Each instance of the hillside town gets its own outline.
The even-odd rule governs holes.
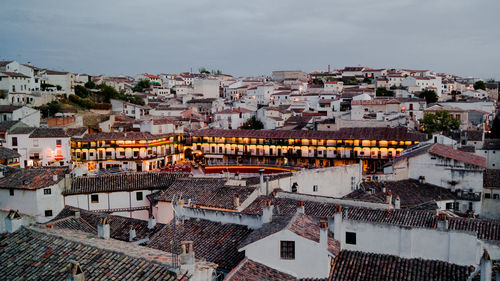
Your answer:
[[[0,60],[0,280],[428,280],[500,280],[500,149],[499,80],[464,77],[425,69],[373,68],[366,66],[330,66],[318,71],[280,70],[258,76],[239,77],[202,67],[197,71],[112,76],[59,71],[15,60]]]

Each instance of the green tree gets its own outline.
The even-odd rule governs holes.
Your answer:
[[[100,90],[98,93],[98,95],[101,99],[104,102],[109,103],[111,98],[112,99],[117,98],[117,97],[119,94],[114,87],[107,85],[104,83],[103,83],[98,86]]]
[[[257,130],[263,129],[264,127],[263,123],[254,116],[251,116],[240,128],[240,129]]]
[[[0,99],[4,99],[7,98],[7,93],[3,90],[0,89]]]
[[[202,74],[210,74],[210,70],[209,72],[205,67],[201,67],[199,70],[199,73]]]
[[[376,96],[394,96],[394,92],[390,90],[385,89],[387,88],[380,87],[376,89]]]
[[[480,80],[478,81],[476,81],[473,86],[475,90],[481,89],[482,90],[486,90],[486,83],[484,81]]]
[[[151,87],[151,84],[149,80],[140,79],[137,84],[134,86],[132,90],[135,92],[143,92],[145,88],[146,89]]]
[[[493,123],[490,132],[489,137],[491,138],[500,139],[500,117],[497,115],[493,121]]]
[[[370,78],[366,77],[363,79],[363,83],[371,84],[371,80],[372,81]]]
[[[96,82],[90,81],[89,81],[84,84],[85,88],[90,89],[94,89],[98,86],[94,83]]]
[[[347,85],[358,85],[358,80],[354,77],[350,77],[346,84]]]
[[[438,101],[438,97],[435,91],[433,90],[426,89],[422,91],[419,96],[421,98],[425,98],[427,104],[434,103]]]
[[[49,103],[41,106],[38,108],[42,114],[42,117],[45,118],[51,117],[55,116],[56,113],[61,112],[61,106],[57,101],[53,101]]]
[[[316,85],[324,85],[324,83],[322,79],[320,78],[314,78],[312,81],[313,84]]]
[[[74,89],[75,94],[80,97],[83,98],[84,98],[88,97],[89,93],[89,91],[85,87],[80,85],[76,85]]]
[[[423,131],[430,136],[436,132],[449,132],[454,130],[458,130],[460,126],[460,121],[449,114],[449,112],[445,110],[441,111],[436,111],[435,114],[431,113],[425,113],[424,118],[419,121],[423,127]]]

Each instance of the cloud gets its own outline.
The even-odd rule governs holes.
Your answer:
[[[104,1],[4,0],[0,16],[1,35],[0,58],[31,61],[41,66],[80,72],[115,74],[123,73],[132,74],[143,72],[180,72],[205,66],[237,75],[269,74],[272,70],[289,68],[306,70],[325,69],[328,64],[338,68],[347,65],[364,65],[376,67],[400,67],[423,68],[469,76],[500,77],[500,70],[496,67],[500,62],[500,36],[495,13],[500,7],[498,0],[397,0],[353,0],[349,1],[331,0],[306,1],[290,0],[263,1],[213,0],[172,1],[154,0],[149,1],[113,0]]]

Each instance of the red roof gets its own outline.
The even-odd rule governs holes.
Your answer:
[[[376,105],[395,104],[400,104],[400,102],[398,100],[394,99],[376,99],[372,100],[353,100],[351,103],[351,105]]]
[[[452,147],[436,143],[429,149],[429,153],[434,154],[439,156],[456,160],[462,162],[481,167],[486,169],[487,165],[486,158],[470,153],[457,150],[452,148]]]
[[[159,77],[151,74],[144,74],[145,77],[152,79],[159,79]]]

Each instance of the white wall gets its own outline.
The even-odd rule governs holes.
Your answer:
[[[61,195],[63,184],[62,186],[63,181],[58,184],[47,187],[51,189],[51,195],[44,195],[44,187],[36,190],[28,190],[14,189],[14,196],[10,196],[9,189],[0,189],[0,209],[11,209],[18,210],[23,213],[36,217],[36,221],[42,223],[46,222],[54,218],[64,207],[63,196]],[[52,210],[52,216],[45,217],[45,210]]]
[[[344,219],[340,230],[340,234],[333,230],[336,238],[342,235],[342,248],[349,250],[386,254],[399,256],[405,258],[418,258],[444,261],[461,265],[474,265],[478,263],[482,249],[476,233],[463,231],[404,227],[380,223],[364,222]],[[354,245],[345,243],[345,232],[356,232],[356,244]],[[329,223],[329,225],[334,225],[334,223]]]
[[[111,209],[118,209],[125,208],[125,209],[137,207],[145,207],[150,206],[150,201],[145,197],[153,192],[149,190],[138,190],[130,192],[126,191],[107,193],[92,193],[98,195],[99,199],[97,203],[91,203],[91,194],[83,194],[69,195],[65,197],[65,204],[75,207],[87,210],[99,210],[103,211]],[[115,212],[111,214],[147,220],[149,215],[148,210],[139,210],[131,212],[129,211]],[[136,195],[139,191],[143,193],[143,200],[138,201]]]
[[[294,276],[298,278],[304,278],[308,277],[317,278],[325,278],[329,277],[330,259],[327,249],[321,246],[320,243],[304,238],[294,233],[287,229],[281,231],[266,237],[242,248],[241,250],[245,250],[245,255],[250,259],[263,264],[267,266]],[[280,241],[295,241],[295,259],[291,260],[280,259]]]
[[[361,181],[362,175],[362,169],[360,164],[353,164],[351,165],[330,167],[318,169],[304,169],[294,173],[292,177],[280,181],[279,187],[285,191],[291,192],[291,186],[295,181],[298,185],[298,193],[335,197],[341,197],[350,193],[357,185]],[[318,191],[314,193],[313,188],[314,184],[318,186]]]

